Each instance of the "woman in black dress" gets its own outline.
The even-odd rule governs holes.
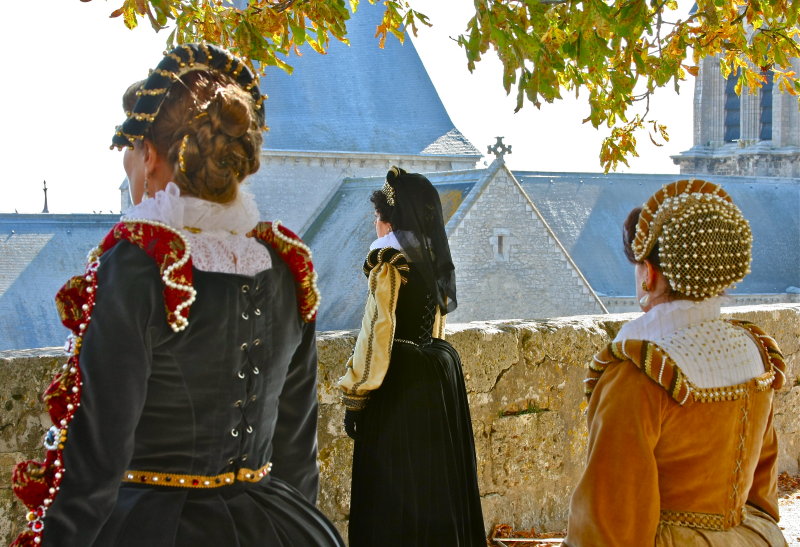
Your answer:
[[[128,118],[118,129],[112,144],[126,149],[124,161],[134,205],[91,254],[85,274],[69,280],[56,298],[64,324],[72,331],[70,359],[44,396],[54,424],[45,441],[46,461],[21,463],[15,471],[14,490],[30,510],[27,531],[19,536],[16,545],[191,547],[276,546],[340,546],[344,544],[331,524],[314,506],[318,488],[315,314],[318,298],[308,247],[278,223],[259,223],[254,199],[238,183],[258,169],[264,116],[256,79],[242,62],[223,49],[194,43],[170,51],[147,80],[133,85],[123,98]]]
[[[388,172],[385,186],[370,197],[376,209],[376,240],[371,246],[364,268],[369,287],[366,309],[354,352],[339,383],[344,393],[346,431],[355,441],[353,460],[349,538],[349,547],[396,546],[484,546],[486,542],[477,478],[475,453],[469,409],[459,355],[444,338],[444,316],[457,307],[454,269],[444,228],[441,204],[437,191],[425,177],[394,167]]]

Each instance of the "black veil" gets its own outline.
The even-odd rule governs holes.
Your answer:
[[[393,196],[394,204],[390,222],[394,233],[402,247],[405,255],[422,276],[429,291],[435,297],[443,315],[454,311],[457,306],[455,273],[445,229],[441,203],[439,194],[427,178],[419,174],[410,174],[401,169],[394,167],[387,174],[386,181]]]

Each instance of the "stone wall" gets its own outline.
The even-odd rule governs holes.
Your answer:
[[[787,293],[766,294],[725,294],[725,301],[727,306],[756,306],[778,304],[789,304],[800,303],[800,292],[793,293],[788,291]],[[638,301],[634,296],[600,296],[609,313],[619,313],[640,312],[640,307]]]
[[[504,321],[450,325],[448,337],[462,356],[472,412],[479,467],[482,502],[487,528],[502,521],[523,529],[533,526],[541,530],[563,530],[566,523],[569,495],[582,470],[587,438],[582,390],[585,362],[615,335],[622,323],[634,315],[608,315],[561,318],[539,321]],[[0,408],[0,541],[8,542],[22,524],[22,508],[13,502],[9,478],[14,461],[41,456],[41,440],[47,421],[38,397],[64,356],[53,348],[20,352],[0,352],[0,385],[4,386]],[[320,415],[319,432],[322,481],[319,505],[344,533],[347,524],[352,443],[344,434],[341,425],[343,413],[334,384],[354,344],[354,332],[332,332],[319,334],[320,378]],[[796,474],[800,469],[800,305],[773,305],[726,309],[732,317],[753,320],[776,338],[788,359],[787,385],[776,397],[775,423],[781,436],[779,468]]]

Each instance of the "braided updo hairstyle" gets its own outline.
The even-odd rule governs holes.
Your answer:
[[[155,120],[144,137],[151,141],[160,155],[173,167],[173,180],[184,194],[219,203],[228,203],[236,197],[239,183],[246,177],[259,169],[262,131],[255,112],[256,108],[252,96],[225,74],[207,71],[193,71],[184,75],[171,86]],[[126,92],[122,101],[126,111],[131,111],[137,99],[136,92],[143,86],[143,81],[133,84]]]

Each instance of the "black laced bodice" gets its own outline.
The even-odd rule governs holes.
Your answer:
[[[428,345],[431,341],[437,308],[437,304],[433,296],[427,290],[426,286],[421,277],[411,264],[406,283],[401,285],[396,312],[396,320],[395,339],[407,340],[420,345]]]
[[[401,252],[393,248],[373,249],[369,254],[364,265],[364,272],[368,275],[371,270],[383,262],[392,264],[398,268],[404,281],[401,285],[395,312],[396,320],[395,339],[413,343],[422,346],[430,344],[432,338],[437,308],[437,301],[429,291],[421,275],[414,267],[414,263],[408,263]]]

